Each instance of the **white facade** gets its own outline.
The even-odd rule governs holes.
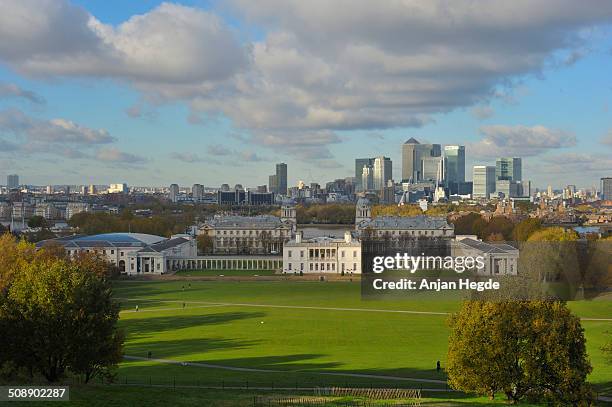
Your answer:
[[[290,274],[324,273],[343,274],[361,274],[361,242],[353,238],[350,232],[346,232],[344,239],[338,239],[323,237],[304,240],[300,232],[298,232],[295,239],[286,243],[283,249],[283,273]]]
[[[475,257],[480,256],[484,258],[485,267],[476,271],[478,275],[489,276],[514,275],[518,274],[519,249],[504,243],[491,243],[483,242],[475,236],[467,235],[465,236],[457,236],[452,246],[452,256],[455,257],[459,256],[464,257]]]
[[[107,192],[110,193],[128,193],[128,187],[126,183],[121,183],[117,184],[110,184],[110,185]]]
[[[169,239],[159,236],[135,233],[111,233],[91,236],[72,236],[48,240],[37,243],[37,248],[44,247],[48,244],[57,244],[62,245],[69,256],[74,256],[80,253],[97,253],[111,263],[117,266],[120,272],[130,275],[163,274],[171,270],[171,263],[178,259],[195,258],[197,254],[197,245],[195,239],[187,235],[175,235]]]
[[[263,215],[250,217],[238,216],[217,216],[198,227],[197,235],[205,234],[211,237],[213,241],[213,253],[218,254],[276,254],[282,251],[283,244],[290,239],[295,226],[295,207],[283,206],[281,218],[275,216]]]

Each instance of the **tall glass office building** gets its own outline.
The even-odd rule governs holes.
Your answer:
[[[465,146],[453,145],[448,145],[444,147],[445,167],[445,173],[446,171],[445,180],[449,183],[465,182]]]

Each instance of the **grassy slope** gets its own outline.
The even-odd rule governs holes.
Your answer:
[[[351,379],[315,375],[311,372],[330,371],[444,379],[432,369],[439,358],[444,366],[447,343],[446,316],[348,311],[232,306],[201,308],[212,302],[325,307],[360,308],[452,312],[458,307],[457,301],[361,301],[358,283],[282,282],[213,282],[194,281],[189,289],[182,290],[183,282],[120,282],[116,288],[116,297],[140,300],[136,301],[123,301],[126,311],[130,311],[137,302],[142,312],[124,312],[121,322],[128,332],[126,354],[144,356],[150,351],[159,358],[286,371],[293,373],[272,374],[235,372],[186,366],[163,366],[147,361],[132,361],[124,363],[120,373],[129,377],[141,376],[191,378],[195,380],[262,383],[272,383],[276,385],[341,384],[345,383],[362,384],[387,382],[367,379]],[[600,350],[606,329],[612,331],[612,322],[584,321],[590,357],[595,368],[591,378],[594,383],[607,387],[612,380],[612,367],[604,362]],[[609,318],[612,313],[612,301],[569,304],[581,317]],[[148,302],[143,300],[158,300],[163,302]],[[186,302],[186,308],[182,310],[182,302]]]

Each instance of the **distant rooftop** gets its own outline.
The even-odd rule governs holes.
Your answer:
[[[375,218],[361,222],[359,226],[362,228],[370,227],[376,229],[413,230],[451,229],[453,228],[444,217],[434,217],[423,215],[408,217],[400,216],[384,216]]]
[[[421,144],[414,138],[412,137],[406,141],[405,144]]]
[[[137,233],[108,233],[88,236],[80,235],[68,236],[55,239],[46,240],[38,243],[37,246],[41,247],[54,242],[62,245],[65,247],[69,246],[76,247],[143,247],[166,240],[166,237]]]
[[[284,224],[279,217],[271,215],[246,216],[227,215],[229,216],[217,216],[205,223],[215,228],[223,228],[227,229],[234,228],[275,228]]]

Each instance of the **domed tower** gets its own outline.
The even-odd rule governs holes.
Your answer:
[[[281,222],[291,223],[294,232],[297,225],[297,213],[296,209],[295,204],[293,200],[287,199],[282,201],[281,208]]]
[[[363,221],[367,221],[371,220],[371,212],[372,210],[370,201],[366,198],[359,198],[356,205],[356,209],[355,224],[358,225]]]

